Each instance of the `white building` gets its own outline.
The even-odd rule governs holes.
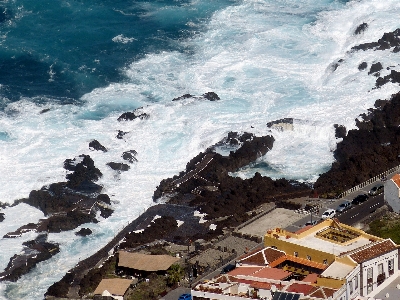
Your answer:
[[[246,255],[238,260],[237,268],[227,274],[217,276],[213,280],[196,285],[192,290],[193,299],[219,299],[230,300],[248,298],[273,300],[290,299],[315,299],[338,300],[371,299],[375,292],[397,277],[399,268],[398,257],[398,246],[389,239],[384,239],[368,234],[363,231],[341,223],[335,220],[328,219],[314,226],[309,226],[294,233],[278,228],[268,231],[264,238],[264,248]]]
[[[384,185],[384,199],[386,203],[387,203],[393,208],[394,212],[399,213],[400,211],[400,174],[395,174],[391,179],[386,181]]]

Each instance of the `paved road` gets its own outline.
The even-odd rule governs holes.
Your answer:
[[[375,211],[378,208],[384,206],[384,199],[383,194],[377,196],[371,197],[365,202],[360,204],[353,207],[347,211],[337,216],[340,222],[345,223],[343,224],[353,225],[359,222]]]

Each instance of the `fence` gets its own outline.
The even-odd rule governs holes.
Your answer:
[[[386,171],[364,182],[342,193],[338,196],[338,198],[342,198],[348,195],[349,194],[354,192],[365,187],[366,186],[371,184],[379,180],[386,180],[386,178],[388,175],[397,171],[400,169],[400,165],[397,166]]]

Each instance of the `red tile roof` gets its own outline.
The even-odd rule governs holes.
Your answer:
[[[241,258],[240,262],[244,263],[245,264],[266,265],[275,260],[285,255],[286,254],[282,251],[278,250],[269,247],[256,251],[258,252],[253,252],[246,255]]]
[[[242,275],[247,276],[251,275],[256,272],[265,267],[257,266],[250,266],[252,267],[246,266],[239,266],[228,273],[229,275],[234,276]]]
[[[260,278],[263,278],[277,280],[283,280],[291,275],[292,273],[284,270],[275,268],[266,267],[254,273],[252,276]]]
[[[254,281],[249,285],[252,287],[258,289],[270,290],[272,285],[272,283],[266,282],[260,282]]]
[[[315,283],[317,281],[318,275],[319,274],[313,273],[312,273],[308,275],[301,281],[306,282]]]
[[[300,233],[304,232],[313,227],[313,225],[308,225],[300,229],[293,233],[297,234],[301,234]]]
[[[358,263],[361,263],[369,260],[379,256],[397,249],[397,246],[389,239],[373,244],[370,246],[366,248],[356,252],[350,255],[351,258]]]
[[[313,288],[308,295],[308,296],[318,298],[327,299],[332,296],[337,291],[334,289],[323,287],[313,287]]]
[[[296,293],[300,293],[306,295],[310,293],[310,291],[315,287],[313,286],[308,284],[292,283],[286,290],[287,292]]]
[[[392,178],[393,182],[397,185],[398,188],[400,188],[400,174],[395,174]]]

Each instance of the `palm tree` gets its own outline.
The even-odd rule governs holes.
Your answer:
[[[168,276],[167,279],[167,283],[171,286],[179,282],[183,276],[184,272],[183,268],[178,264],[173,264],[167,271]]]

